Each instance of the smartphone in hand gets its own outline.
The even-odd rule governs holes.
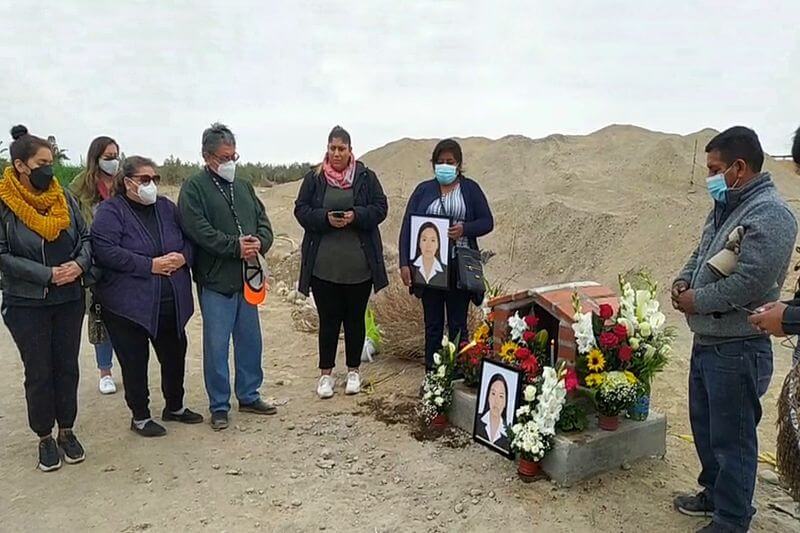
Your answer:
[[[752,315],[757,314],[756,311],[747,308],[742,306],[736,305],[738,304],[729,303],[730,306],[735,310],[747,313],[748,315]]]

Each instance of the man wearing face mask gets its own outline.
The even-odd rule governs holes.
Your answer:
[[[150,343],[154,347],[161,369],[161,386],[166,403],[161,420],[192,424],[203,422],[202,416],[187,409],[183,404],[186,345],[185,325],[194,312],[189,269],[192,259],[192,246],[184,236],[179,223],[177,209],[172,201],[158,194],[157,184],[160,179],[153,161],[137,155],[127,158],[115,184],[114,196],[98,206],[92,228],[92,239],[96,264],[105,271],[95,291],[102,308],[102,316],[122,369],[126,401],[132,413],[131,430],[144,437],[163,436],[167,430],[152,419],[149,407],[148,366]]]
[[[714,202],[698,246],[672,286],[673,306],[684,313],[695,337],[689,379],[689,411],[695,446],[702,466],[698,481],[703,490],[696,495],[677,497],[674,503],[679,511],[690,516],[713,517],[713,521],[701,530],[710,532],[747,531],[755,510],[752,506],[758,455],[757,427],[762,415],[760,399],[768,388],[772,374],[772,347],[769,337],[748,323],[749,311],[777,299],[785,278],[797,232],[795,217],[777,191],[769,173],[762,170],[764,155],[755,132],[745,127],[733,127],[714,137],[705,148],[709,173],[706,186]],[[742,234],[733,258],[725,269],[720,269],[715,262],[727,248],[731,233]]]
[[[213,124],[202,135],[202,154],[206,164],[202,172],[189,178],[182,187],[178,202],[184,231],[196,247],[196,261],[193,267],[193,275],[198,286],[203,325],[204,377],[210,405],[212,429],[219,430],[227,428],[231,389],[228,362],[231,337],[234,346],[235,392],[241,412],[268,415],[276,414],[276,408],[261,399],[259,390],[263,381],[262,358],[262,338],[257,307],[244,299],[243,261],[252,261],[266,254],[273,242],[273,233],[264,207],[250,183],[236,178],[236,141],[232,131],[222,124]]]

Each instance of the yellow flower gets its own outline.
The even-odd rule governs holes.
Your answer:
[[[479,326],[475,331],[473,336],[473,340],[477,342],[482,342],[488,339],[490,331],[490,329],[488,325],[484,323]]]
[[[508,341],[502,345],[500,349],[499,354],[502,359],[507,362],[513,362],[515,359],[515,353],[518,347],[514,342]]]
[[[587,363],[588,369],[592,372],[600,372],[604,370],[606,361],[603,354],[600,350],[595,348],[588,353],[587,359]]]
[[[631,385],[635,385],[638,381],[634,374],[632,372],[628,371],[624,371],[625,376]]]
[[[591,388],[599,387],[603,383],[604,379],[604,374],[594,373],[586,376],[585,381],[587,386]]]

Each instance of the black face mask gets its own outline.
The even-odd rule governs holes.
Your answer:
[[[45,165],[31,170],[31,173],[29,177],[31,184],[34,188],[40,191],[44,191],[48,189],[54,177],[53,169],[52,165]]]

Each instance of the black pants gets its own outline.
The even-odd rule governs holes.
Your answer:
[[[179,411],[183,406],[185,362],[187,343],[185,332],[178,329],[174,304],[164,302],[161,306],[162,312],[159,318],[157,336],[153,339],[146,329],[130,320],[103,309],[103,318],[121,367],[126,400],[135,420],[145,420],[151,417],[149,405],[148,366],[150,341],[152,343],[161,367],[161,387],[166,403],[166,408],[171,411]]]
[[[50,435],[56,421],[61,429],[72,429],[77,413],[77,391],[79,379],[78,358],[85,302],[81,299],[57,305],[32,307],[18,306],[4,306],[2,312],[3,318],[20,352],[25,372],[25,390],[30,428],[39,436]]]
[[[348,368],[358,368],[361,363],[361,356],[366,334],[365,315],[372,287],[372,281],[352,285],[328,282],[314,277],[310,283],[319,318],[319,368],[325,370],[334,369],[340,331],[344,323],[346,361]]]
[[[467,320],[468,310],[471,299],[470,293],[462,290],[454,289],[447,291],[432,289],[426,289],[422,294],[425,328],[425,360],[426,370],[432,370],[434,366],[433,355],[440,349],[444,332],[445,318],[446,312],[449,339],[454,343],[457,337],[462,341],[466,341],[468,336]]]

